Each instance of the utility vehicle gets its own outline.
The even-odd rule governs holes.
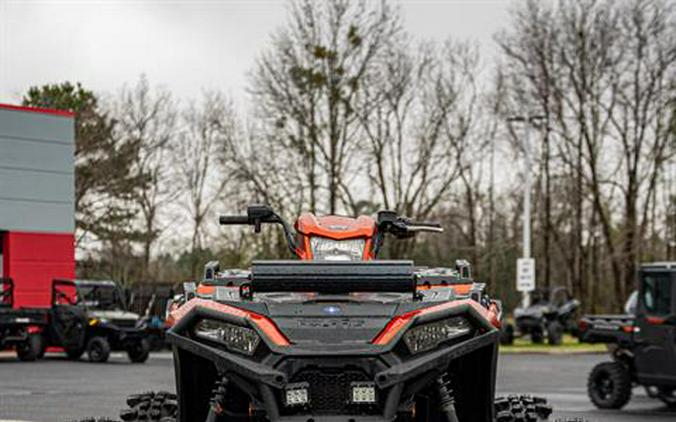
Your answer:
[[[221,270],[216,262],[207,265],[201,286],[186,285],[185,299],[174,302],[169,340],[173,345],[177,393],[148,393],[129,397],[129,408],[120,415],[124,421],[245,421],[296,422],[333,421],[356,422],[417,421],[480,422],[523,420],[536,421],[547,417],[551,410],[542,399],[515,396],[493,402],[501,306],[486,295],[484,284],[473,281],[467,261],[458,261],[450,268],[416,268],[411,261],[376,260],[387,234],[406,239],[421,231],[441,232],[439,224],[414,222],[388,211],[379,212],[376,218],[302,215],[295,224],[295,230],[268,206],[249,206],[246,216],[221,216],[220,223],[252,225],[258,233],[264,223],[281,224],[288,248],[299,260],[254,261],[249,270]]]
[[[10,347],[15,348],[19,359],[23,361],[34,361],[39,357],[42,349],[42,344],[40,332],[47,325],[47,315],[46,311],[41,309],[19,308],[14,308],[14,285],[12,279],[8,278],[0,278],[0,350]]]
[[[676,407],[676,262],[641,264],[638,276],[639,283],[635,306],[635,314],[615,315],[587,315],[579,321],[580,341],[591,343],[608,343],[613,361],[599,364],[591,372],[588,382],[588,393],[591,400],[597,407],[605,409],[619,409],[628,403],[631,397],[633,386],[639,385],[645,387],[649,395],[662,401],[671,407]],[[625,307],[630,310],[632,306]]]
[[[580,306],[580,302],[571,296],[570,292],[565,287],[556,287],[550,293],[546,290],[536,290],[533,295],[533,302],[528,308],[518,307],[514,310],[515,326],[506,323],[503,328],[501,340],[501,344],[512,344],[515,337],[530,335],[532,342],[538,344],[543,343],[546,338],[550,345],[560,345],[563,340],[563,336],[565,332],[576,334],[576,316]]]
[[[78,359],[86,352],[90,362],[107,362],[111,351],[126,351],[130,360],[137,363],[145,362],[149,354],[146,329],[140,322],[139,316],[126,311],[121,290],[117,284],[111,281],[88,281],[54,280],[52,287],[52,306],[50,310],[50,322],[43,334],[45,347],[54,346],[63,348],[71,359]]]

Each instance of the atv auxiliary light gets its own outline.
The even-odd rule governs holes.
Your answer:
[[[309,385],[306,381],[301,383],[289,384],[285,389],[285,403],[287,407],[307,405],[309,401],[309,393],[308,391]]]
[[[261,340],[258,334],[253,330],[249,328],[228,323],[222,321],[207,319],[203,319],[197,323],[194,329],[194,333],[196,337],[217,342],[226,346],[229,350],[247,355],[253,355]]]
[[[466,335],[472,332],[473,328],[470,322],[465,317],[454,317],[428,323],[417,326],[410,329],[404,334],[404,341],[411,353],[414,354],[434,349],[440,344],[446,341]]]
[[[359,404],[371,404],[376,403],[376,389],[374,383],[366,382],[353,382],[351,385],[352,394],[351,395],[352,399],[352,403]]]

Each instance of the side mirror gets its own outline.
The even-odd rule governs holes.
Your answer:
[[[195,282],[186,282],[184,283],[183,284],[183,289],[185,296],[186,300],[190,300],[196,296],[197,286]]]

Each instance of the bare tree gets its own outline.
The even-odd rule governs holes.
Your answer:
[[[275,35],[272,49],[262,55],[255,68],[252,92],[260,117],[267,125],[267,134],[274,134],[273,138],[263,137],[283,145],[287,154],[295,154],[294,165],[303,171],[304,187],[308,193],[310,210],[320,210],[336,213],[342,191],[347,194],[349,188],[342,183],[352,162],[356,145],[358,122],[354,112],[355,102],[365,84],[365,80],[377,57],[382,53],[387,42],[398,30],[396,16],[385,2],[334,0],[323,2],[304,0],[292,3],[289,24]]]
[[[575,2],[562,0],[556,8],[532,0],[516,9],[513,30],[498,37],[505,55],[515,107],[527,107],[545,114],[547,120],[543,159],[547,189],[542,196],[547,202],[543,231],[554,238],[567,262],[574,290],[584,293],[591,286],[593,300],[598,292],[596,284],[602,279],[601,268],[608,267],[612,276],[616,307],[623,301],[632,285],[637,261],[641,258],[644,239],[656,198],[657,184],[666,160],[674,153],[666,133],[669,98],[673,98],[674,53],[673,9],[660,1],[639,2],[581,1]],[[568,186],[569,206],[561,207],[561,215],[553,215],[550,164],[553,159],[558,160],[554,168],[559,171],[560,187]],[[604,241],[605,255],[599,255],[596,243],[599,234]]]
[[[357,111],[368,145],[366,152],[369,178],[375,193],[373,201],[377,206],[391,209],[418,219],[427,219],[450,199],[454,182],[459,181],[465,192],[463,196],[469,209],[475,209],[475,168],[470,163],[477,158],[475,153],[485,147],[485,140],[479,140],[477,128],[480,100],[475,78],[478,68],[478,55],[475,49],[466,44],[447,43],[441,47],[428,43],[414,46],[407,40],[403,39],[392,46],[369,82]],[[467,216],[469,224],[475,228],[476,216],[472,210]],[[476,244],[476,230],[470,228],[467,239]]]
[[[134,199],[140,210],[141,240],[143,252],[143,278],[149,277],[149,268],[154,245],[166,227],[161,221],[161,211],[176,197],[176,190],[170,179],[171,165],[168,148],[176,132],[176,107],[170,93],[164,89],[151,87],[146,77],[142,75],[133,87],[124,86],[112,106],[115,117],[118,122],[117,129],[119,136],[140,146],[138,155],[134,158],[134,164],[146,177],[146,181]]]
[[[618,186],[623,198],[623,219],[624,235],[621,255],[624,263],[624,281],[621,292],[624,296],[634,283],[635,270],[643,249],[642,244],[647,233],[652,205],[656,200],[659,177],[663,174],[665,162],[676,153],[676,146],[668,129],[676,92],[673,85],[676,71],[676,20],[673,16],[673,6],[657,1],[635,1],[621,8],[621,33],[618,48],[623,56],[622,64],[614,68],[612,74],[612,93],[616,103],[609,111],[612,135],[621,153],[622,183]]]
[[[229,179],[222,175],[222,145],[232,142],[227,139],[234,135],[234,113],[231,105],[221,94],[206,92],[199,105],[191,104],[182,115],[182,129],[171,146],[172,162],[176,171],[174,180],[180,195],[177,200],[184,214],[190,221],[192,232],[190,239],[191,269],[193,275],[197,275],[199,255],[204,248],[206,235],[205,231],[207,219],[217,203],[222,199]]]

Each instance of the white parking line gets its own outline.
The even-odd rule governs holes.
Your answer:
[[[12,420],[0,419],[0,422],[30,422],[32,421],[18,420]]]

